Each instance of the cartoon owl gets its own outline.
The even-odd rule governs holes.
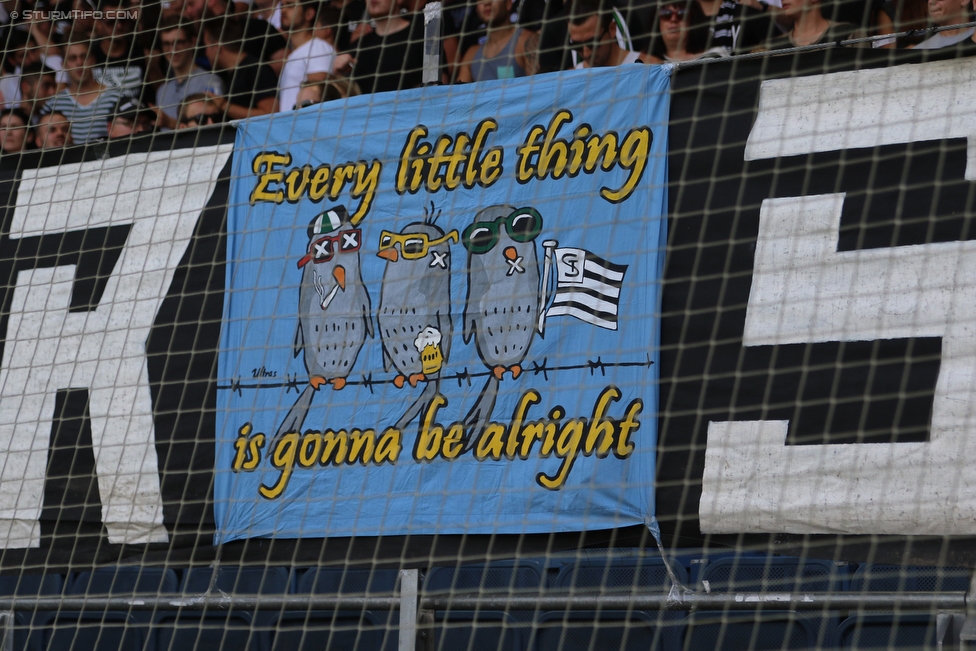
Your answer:
[[[507,370],[515,380],[521,373],[521,362],[525,359],[535,333],[541,298],[540,275],[535,241],[543,226],[542,216],[534,208],[517,208],[507,205],[495,205],[481,210],[462,235],[462,242],[468,251],[467,274],[468,284],[464,315],[463,338],[466,344],[474,338],[479,356],[492,373],[465,422],[474,428],[467,431],[477,435],[491,416],[500,381]]]
[[[305,254],[298,262],[298,268],[302,270],[302,279],[299,291],[299,309],[294,346],[294,357],[304,351],[304,363],[309,376],[309,382],[278,428],[272,440],[276,441],[287,432],[300,431],[311,405],[313,394],[327,382],[337,391],[343,388],[367,336],[374,337],[370,299],[361,275],[360,263],[361,231],[351,225],[345,207],[340,205],[325,211],[311,221],[307,230],[309,241]]]
[[[443,365],[450,359],[452,324],[450,289],[450,243],[458,243],[458,233],[455,229],[446,234],[434,223],[436,216],[432,209],[423,222],[410,223],[398,233],[382,231],[377,256],[387,261],[383,277],[377,321],[383,349],[384,370],[395,368],[398,374],[394,381],[395,386],[402,388],[406,380],[412,388],[422,381],[436,380]],[[421,395],[400,419],[396,427],[401,428],[424,410],[437,391],[436,382],[428,382]]]
[[[348,213],[342,205],[324,212],[311,221],[308,228],[309,242],[307,252],[297,263],[303,272],[299,295],[299,318],[294,345],[295,358],[304,350],[304,362],[309,375],[309,383],[315,390],[329,382],[336,391],[343,388],[367,336],[373,337],[370,298],[362,278],[360,264],[361,230],[350,225]]]

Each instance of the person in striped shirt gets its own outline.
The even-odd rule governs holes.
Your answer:
[[[71,123],[71,135],[74,143],[79,144],[107,137],[108,133],[107,123],[108,119],[121,97],[127,96],[128,92],[117,86],[108,87],[97,81],[92,72],[97,63],[88,41],[69,43],[65,51],[64,66],[69,78],[69,86],[54,96],[46,105],[45,112],[55,111],[64,115]]]

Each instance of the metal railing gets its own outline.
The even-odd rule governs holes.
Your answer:
[[[976,609],[976,592],[951,591],[935,592],[755,592],[701,593],[675,587],[669,593],[621,594],[574,591],[541,591],[537,594],[421,593],[422,578],[418,570],[400,570],[400,592],[365,596],[325,595],[274,595],[184,594],[0,597],[0,651],[13,650],[14,612],[19,611],[209,611],[362,610],[400,610],[398,651],[431,650],[434,638],[429,632],[433,626],[435,611],[456,610],[527,611],[604,610],[731,611],[767,610],[786,611],[855,611],[938,612],[937,643],[939,649],[965,649],[976,637],[976,619],[968,615]]]

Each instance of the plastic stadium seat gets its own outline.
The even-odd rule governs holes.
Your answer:
[[[49,625],[36,632],[43,637],[42,647],[47,649],[89,651],[140,651],[149,647],[149,629],[154,613],[147,611],[88,611],[79,613],[59,612]],[[100,568],[90,572],[80,572],[68,586],[65,595],[131,596],[141,594],[153,595],[177,592],[177,579],[174,570],[134,566]]]
[[[646,557],[634,556],[617,557],[611,556],[604,556],[585,558],[565,564],[560,568],[556,578],[554,588],[596,588],[610,592],[630,592],[638,588],[645,592],[650,589],[665,593],[671,588],[671,581],[663,558],[655,555]],[[672,563],[671,568],[679,582],[687,586],[688,579],[686,570],[680,565]]]
[[[429,569],[424,585],[424,590],[430,592],[467,592],[476,591],[487,592],[527,590],[537,591],[545,586],[545,573],[543,564],[535,559],[514,559],[453,566],[436,566]]]
[[[439,651],[450,651],[457,649],[468,651],[525,651],[530,629],[524,622],[520,624],[515,615],[498,611],[452,611],[436,613],[437,626],[434,630],[434,648]]]
[[[0,596],[23,596],[27,597],[60,595],[64,586],[63,578],[57,574],[32,575],[28,574],[20,575],[6,575],[0,576]],[[36,612],[22,611],[16,611],[14,621],[14,648],[20,650],[29,648],[28,643],[29,634],[32,628],[42,626],[53,618],[53,613],[40,611]]]
[[[540,617],[535,636],[534,651],[588,651],[597,650],[630,651],[661,651],[672,646],[667,641],[670,628],[663,625],[656,617],[644,612],[634,611],[614,611],[586,612],[573,611],[568,613],[554,612],[547,613]]]
[[[396,629],[399,622],[396,612],[377,612],[364,609],[356,610],[286,612],[277,617],[273,645],[274,651],[374,651],[385,649],[395,649],[397,645]],[[397,570],[372,570],[311,568],[299,578],[296,594],[345,594],[350,595],[371,593],[392,594],[396,586],[398,575]]]
[[[625,556],[594,556],[562,564],[554,581],[554,590],[595,591],[605,594],[667,594],[673,586],[663,558],[657,555],[629,555]],[[574,611],[569,615],[558,613],[547,613],[544,620],[552,622],[568,617],[571,622],[574,643],[567,637],[565,644],[585,643],[588,639],[596,644],[595,648],[612,648],[612,640],[627,644],[624,648],[651,648],[651,644],[663,644],[665,649],[676,645],[678,631],[677,624],[683,615],[678,612],[632,612],[629,623],[626,612],[604,611],[596,612]],[[683,566],[671,562],[672,571],[680,583],[687,585],[687,573]],[[540,632],[540,644],[551,644],[552,634]]]
[[[157,620],[155,651],[186,651],[194,649],[244,651],[248,649],[267,651],[271,648],[271,629],[278,613],[243,611],[217,611],[199,612],[187,611],[180,613],[163,613]],[[214,577],[213,594],[246,595],[283,595],[288,592],[289,574],[285,568],[253,567],[245,568],[220,566],[216,571],[212,568],[197,568],[186,571],[180,590],[188,596],[206,593]]]
[[[935,650],[937,646],[936,641],[936,616],[927,614],[879,614],[875,615],[862,615],[845,619],[836,630],[834,646],[841,649],[889,649],[901,651]]]
[[[800,559],[792,557],[766,556],[752,557],[734,556],[712,560],[701,573],[698,588],[704,591],[707,584],[709,592],[813,592],[846,591],[850,585],[850,564],[817,559]],[[841,619],[837,613],[814,612],[805,615],[802,620],[816,631],[816,638],[823,646],[828,640]]]
[[[969,586],[970,569],[953,567],[945,568],[921,566],[873,565],[862,565],[854,574],[851,589],[856,592],[867,591],[875,592],[880,591],[888,592],[893,591],[967,591]]]
[[[528,611],[505,612],[482,610],[478,612],[451,610],[435,612],[435,649],[465,649],[472,651],[522,651],[526,646],[530,631],[529,623],[536,615]],[[471,593],[521,593],[535,595],[545,588],[546,576],[543,564],[535,559],[514,559],[453,566],[431,567],[424,584],[424,592]]]
[[[697,612],[683,620],[683,639],[680,648],[684,651],[771,651],[809,649],[822,649],[827,645],[818,641],[817,622],[803,616],[788,612],[716,612]]]
[[[714,560],[706,565],[699,578],[699,587],[703,589],[707,580],[708,592],[762,591],[767,592],[819,592],[848,589],[850,582],[850,568],[848,564],[816,559],[801,559],[790,557],[744,557],[736,556]]]

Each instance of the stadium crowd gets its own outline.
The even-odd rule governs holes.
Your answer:
[[[3,153],[53,148],[162,130],[193,128],[367,94],[417,87],[423,83],[424,25],[422,0],[100,0],[1,0],[0,19],[4,49],[0,69],[0,145]],[[976,0],[792,0],[659,0],[659,4],[613,6],[606,0],[447,0],[442,13],[440,83],[464,83],[541,74],[563,69],[689,60],[831,42],[860,36],[918,32],[863,44],[868,47],[936,49],[952,46],[976,54],[976,36],[972,27],[951,27],[972,21]],[[932,25],[945,28],[934,34],[921,31]]]

